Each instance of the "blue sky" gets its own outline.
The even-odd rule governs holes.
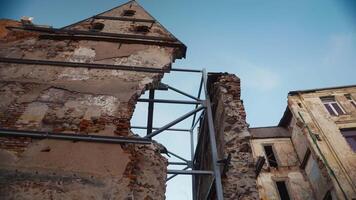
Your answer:
[[[139,2],[159,21],[188,47],[186,59],[176,61],[173,67],[205,68],[209,71],[234,73],[242,79],[242,96],[247,112],[248,121],[252,127],[276,125],[283,113],[286,106],[287,93],[292,90],[356,84],[356,1],[350,0],[302,0],[296,1],[274,0],[270,1],[256,0],[222,0],[218,1],[206,0],[140,0]],[[111,8],[125,2],[117,0],[59,0],[0,0],[0,18],[18,19],[22,16],[33,16],[37,24],[46,24],[60,27],[74,22]],[[166,76],[164,81],[176,86],[188,92],[195,93],[196,88],[193,83],[198,83],[199,77],[183,74],[173,73]],[[172,181],[167,190],[167,199],[190,199],[189,180],[185,177]],[[189,157],[188,146],[184,141],[186,136],[181,133],[165,133],[157,138],[171,148],[175,148],[181,155]],[[156,126],[164,125],[168,121],[189,110],[185,108],[164,106],[160,106],[157,110],[155,122]],[[140,125],[144,124],[146,105],[138,105],[132,122]],[[168,97],[163,93],[160,97]],[[177,97],[171,94],[170,98]],[[188,180],[188,184],[183,183]]]

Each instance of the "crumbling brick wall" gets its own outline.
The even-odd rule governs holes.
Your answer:
[[[221,167],[224,198],[233,200],[238,199],[259,199],[256,183],[256,177],[254,167],[254,163],[249,140],[250,136],[248,129],[248,125],[246,122],[246,115],[240,95],[240,79],[232,74],[210,74],[208,80],[209,94],[211,99],[214,118],[214,124],[216,132],[216,139],[219,157],[221,160],[225,159]],[[200,169],[212,169],[210,156],[211,158],[208,138],[206,136],[201,143],[200,148],[205,148],[198,156]],[[197,199],[203,199],[208,189],[209,185],[206,177],[199,177],[197,182],[199,194]],[[212,193],[209,198],[216,199]],[[202,131],[207,131],[203,127]]]
[[[105,144],[45,139],[41,140],[28,138],[0,137],[0,199],[157,199],[164,199],[167,161],[160,153],[159,145]],[[162,73],[137,72],[112,69],[94,69],[44,65],[0,63],[0,127],[7,129],[29,130],[65,133],[136,137],[130,130],[130,121],[138,98],[146,90],[152,87],[163,77]],[[18,22],[7,20],[0,20],[0,57],[23,59],[33,59],[57,61],[136,66],[142,66],[160,69],[167,69],[176,57],[177,48],[153,45],[116,43],[104,41],[59,39],[55,40],[41,38],[39,33],[17,30],[8,30],[4,26],[21,26]],[[120,27],[133,25],[125,21]],[[168,35],[161,28],[162,36]],[[139,8],[133,1],[133,8]]]

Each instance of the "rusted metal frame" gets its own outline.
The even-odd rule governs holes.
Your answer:
[[[165,130],[168,131],[175,131],[184,132],[188,132],[191,130],[189,129],[185,129],[173,128],[169,128]],[[143,126],[131,126],[132,129],[147,129],[147,127]],[[152,127],[153,130],[161,129],[157,127]]]
[[[155,103],[163,103],[180,104],[189,104],[198,105],[203,103],[203,101],[193,101],[177,100],[160,99],[138,99],[138,102],[142,102]]]
[[[167,84],[165,84],[161,83],[164,85],[169,89],[174,91],[185,96],[195,100],[198,101],[202,101],[198,98],[194,97],[194,96],[187,93],[171,86]]]
[[[6,27],[9,29],[16,29],[41,32],[52,34],[63,34],[76,35],[97,36],[104,36],[121,38],[140,39],[146,40],[163,41],[175,42],[178,40],[171,38],[155,36],[138,35],[132,34],[126,34],[114,33],[104,32],[84,31],[80,30],[64,29],[49,28],[45,27],[31,26],[17,27],[11,26]]]
[[[148,67],[131,66],[121,65],[104,64],[90,63],[67,62],[60,61],[38,60],[30,59],[26,59],[10,58],[0,57],[0,62],[7,63],[21,64],[40,65],[50,65],[64,67],[78,67],[85,68],[106,69],[111,69],[129,71],[147,72],[150,73],[163,73],[167,72],[166,70]]]
[[[173,121],[160,128],[145,136],[144,138],[151,138],[155,136],[169,128],[184,120],[192,115],[197,112],[199,112],[199,111],[204,109],[204,106],[201,106],[189,112],[180,117]]]
[[[154,23],[157,21],[150,19],[142,19],[134,18],[124,17],[120,17],[104,16],[93,16],[94,19],[103,19],[112,20],[123,21],[140,22]]]
[[[87,36],[71,35],[67,35],[55,34],[57,35],[51,34],[42,34],[38,37],[41,39],[63,40],[85,40],[100,41],[115,42],[129,44],[138,44],[153,45],[169,47],[184,48],[186,48],[183,44],[174,42],[159,41],[147,40],[134,39],[122,38],[107,37],[99,36]]]
[[[5,129],[0,129],[0,136],[11,137],[28,137],[40,139],[54,139],[63,140],[82,141],[86,142],[107,143],[111,143],[120,144],[124,143],[141,144],[151,144],[152,142],[153,141],[147,139],[141,138],[126,137],[120,136],[108,136],[88,135],[84,135],[65,133],[46,132],[40,131],[17,130]]]
[[[149,92],[149,99],[147,100],[150,100],[148,104],[148,112],[147,127],[147,131],[146,133],[147,135],[152,132],[153,124],[153,116],[154,106],[154,102],[151,100],[154,100],[155,95],[155,91],[154,89],[150,89]]]
[[[205,69],[203,71],[203,77],[206,103],[206,111],[208,126],[208,130],[210,143],[213,168],[214,173],[215,181],[216,196],[217,200],[223,200],[223,193],[220,168],[218,161],[218,157],[216,140],[215,136],[216,136],[214,124],[213,116],[210,99],[207,86],[207,75]]]

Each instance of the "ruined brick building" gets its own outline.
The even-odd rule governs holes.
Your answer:
[[[222,73],[207,73],[203,70],[175,69],[170,66],[177,59],[185,57],[186,47],[160,24],[134,0],[125,4],[71,25],[58,29],[47,26],[36,25],[25,17],[21,22],[0,19],[0,199],[113,199],[134,200],[165,199],[166,181],[179,174],[192,175],[193,199],[318,199],[355,199],[356,163],[356,86],[342,87],[290,92],[288,96],[288,107],[278,126],[249,128],[241,96],[240,78],[232,74]],[[179,157],[151,138],[164,131],[175,130],[174,125],[194,115],[192,127],[187,130],[191,135],[191,159]],[[196,104],[195,109],[161,128],[152,127],[153,103],[164,103]],[[202,79],[199,94],[195,97],[161,82],[163,75],[174,71],[201,73]],[[137,101],[147,102],[149,111],[146,137],[136,135],[130,122]],[[154,99],[154,90],[173,90],[194,100],[180,101]],[[163,153],[178,157],[185,162],[169,162]],[[166,168],[174,164],[187,166],[182,170],[171,170]],[[140,99],[141,94],[149,90],[149,99]],[[198,139],[196,145],[192,142],[194,138]],[[205,98],[200,95],[203,89]]]

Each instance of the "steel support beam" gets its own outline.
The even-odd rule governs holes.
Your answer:
[[[188,163],[184,162],[168,162],[168,165],[188,165]]]
[[[163,85],[165,85],[169,88],[168,89],[172,90],[178,93],[193,99],[197,101],[202,101],[200,99],[193,96],[182,91],[178,89],[173,87],[166,84]]]
[[[146,133],[147,135],[152,132],[153,124],[153,116],[154,106],[154,102],[151,100],[154,100],[155,92],[155,90],[154,89],[150,89],[149,92],[149,99],[148,110],[147,127],[147,133]]]
[[[183,161],[187,163],[189,163],[189,161],[188,160],[183,158],[184,157],[179,156],[176,154],[169,151],[167,151],[167,153]]]
[[[148,67],[133,66],[119,65],[104,64],[90,63],[67,62],[59,61],[39,60],[29,59],[24,59],[10,58],[0,57],[0,62],[7,63],[21,64],[38,65],[50,65],[64,67],[77,67],[86,68],[107,69],[123,70],[128,71],[135,71],[153,73],[163,73],[167,72],[167,71],[160,69]]]
[[[102,19],[113,20],[124,21],[141,22],[153,23],[157,22],[155,20],[147,19],[130,18],[126,17],[118,17],[106,16],[102,16],[98,15],[100,16],[93,16],[94,19]]]
[[[36,131],[14,130],[6,129],[0,129],[0,136],[21,137],[28,137],[40,139],[55,139],[62,140],[83,141],[88,142],[109,143],[115,143],[119,144],[123,143],[144,144],[151,144],[151,140],[146,139],[142,138],[127,137],[117,136],[107,136],[89,135],[85,135],[61,133],[46,132]]]
[[[179,100],[175,100],[159,99],[148,99],[140,98],[142,99],[138,99],[138,102],[142,102],[157,103],[162,103],[179,104],[190,104],[194,105],[201,104],[204,102],[202,101],[191,101]]]
[[[168,131],[175,131],[184,132],[188,132],[191,130],[189,129],[185,129],[173,128],[169,128],[165,130]],[[143,126],[131,126],[132,129],[147,129],[147,127]],[[156,127],[152,127],[153,130],[157,130],[161,128]]]
[[[210,142],[211,150],[212,161],[215,180],[216,195],[217,200],[223,200],[223,190],[222,186],[221,177],[220,167],[218,163],[218,155],[217,150],[215,129],[214,125],[213,116],[210,99],[208,90],[207,85],[207,75],[205,69],[203,71],[204,86],[206,101],[206,113],[207,117],[209,138]]]
[[[157,130],[156,130],[149,134],[144,137],[145,138],[151,138],[158,134],[175,125],[180,122],[189,117],[195,113],[200,111],[201,110],[205,108],[202,106],[199,107],[189,112],[173,121],[169,123]]]
[[[166,181],[167,182],[177,176],[179,174],[173,174],[173,175],[167,178]],[[186,168],[182,169],[182,170],[186,170],[190,167],[184,167]]]
[[[214,175],[214,172],[213,171],[201,170],[167,170],[168,175],[169,174],[186,175]]]
[[[190,132],[190,143],[191,159],[191,164],[192,166],[191,165],[192,170],[195,170],[194,161],[194,132],[192,129]],[[195,200],[196,198],[196,183],[195,185],[196,181],[195,176],[190,177],[192,178],[192,199]]]
[[[202,73],[202,70],[189,69],[175,68],[171,68],[171,71],[184,72],[189,72],[198,73]]]

